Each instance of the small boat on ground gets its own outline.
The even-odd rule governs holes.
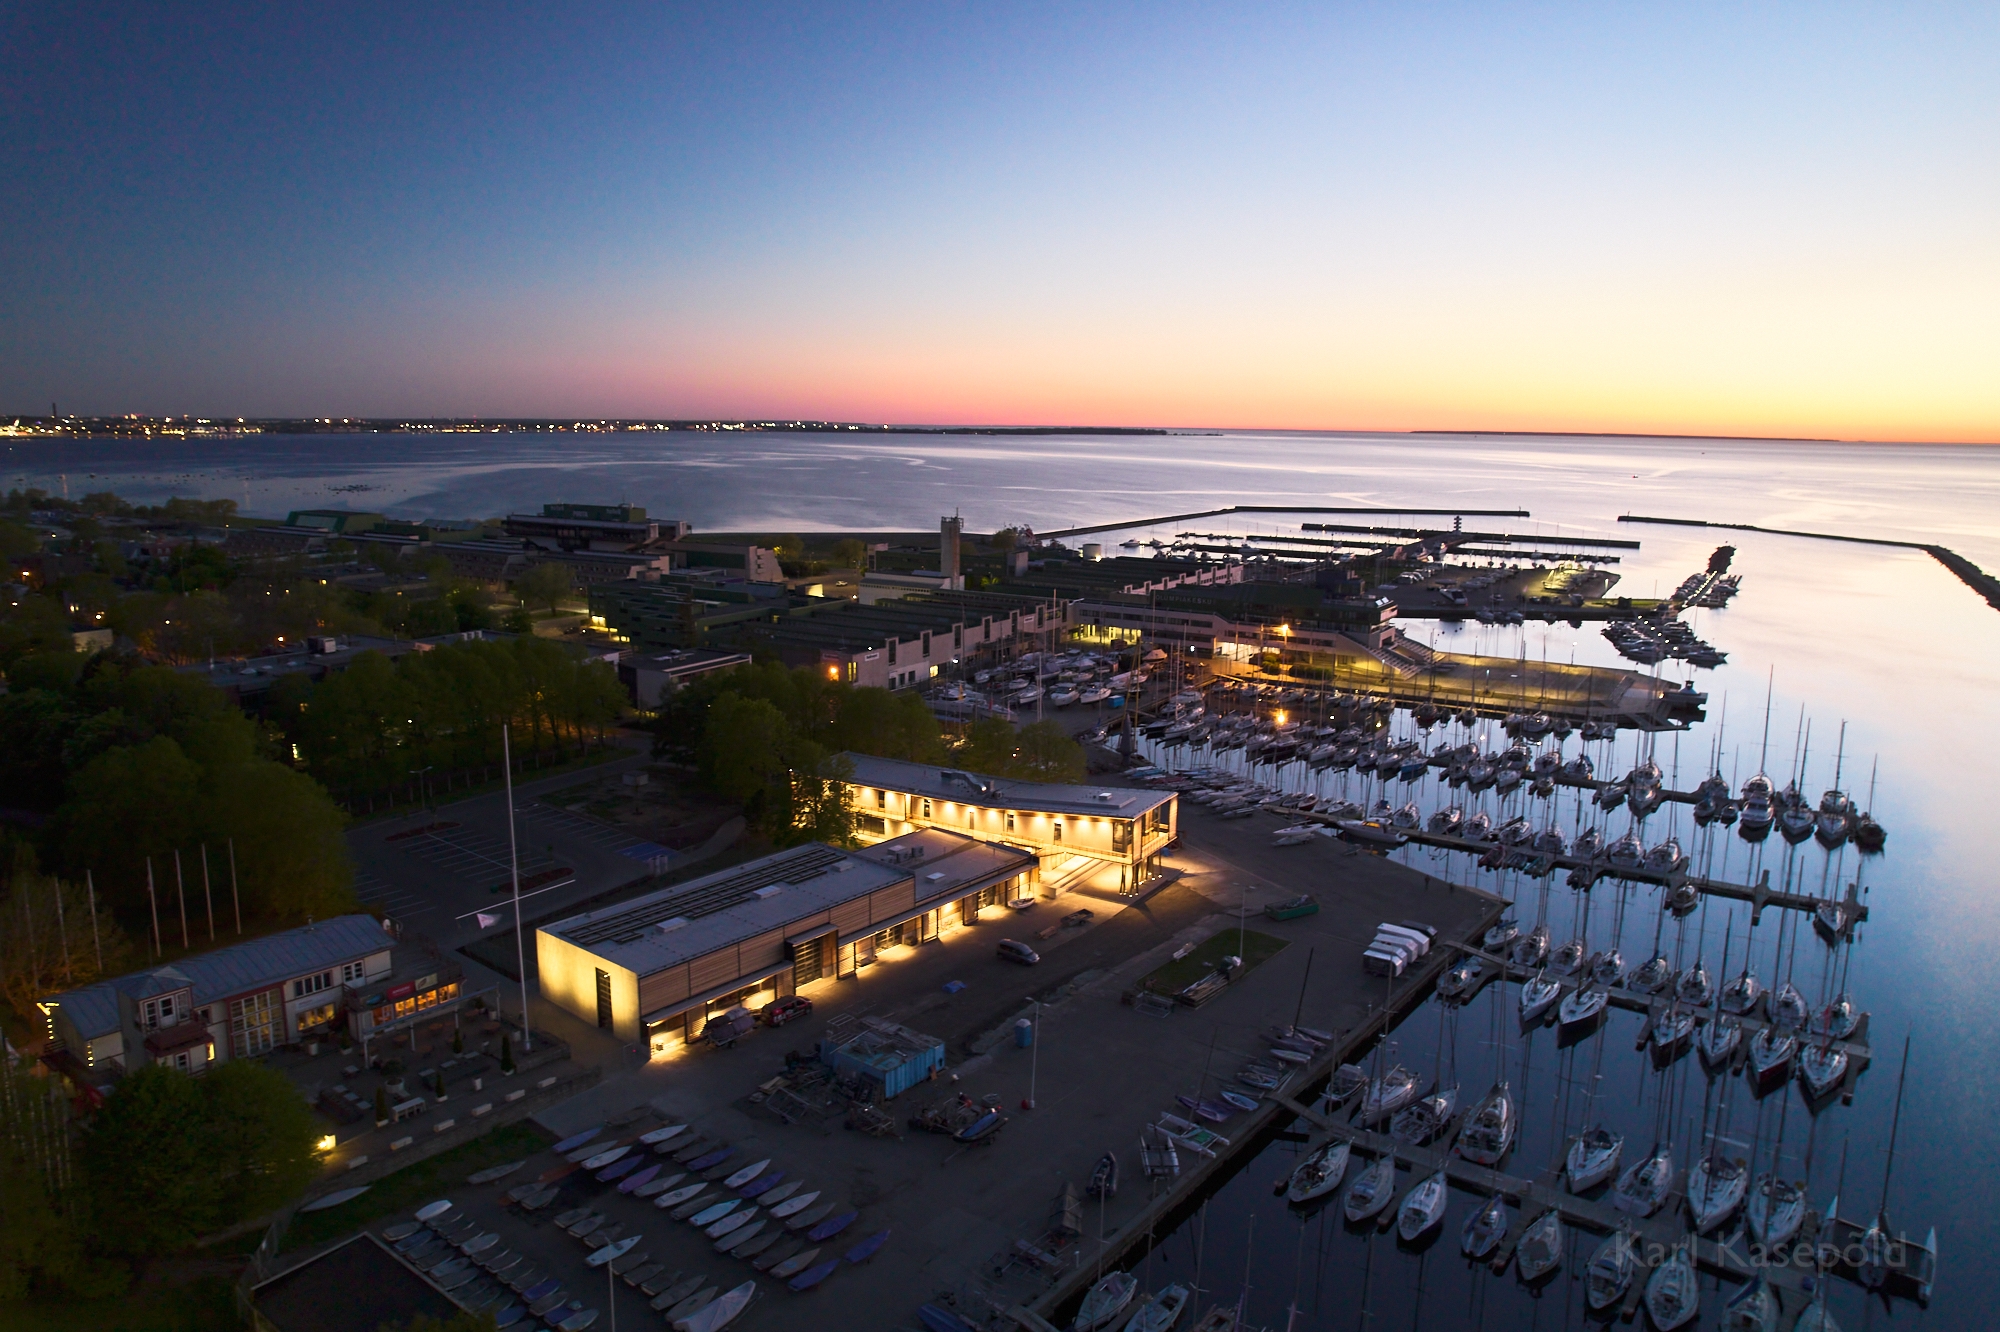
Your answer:
[[[1119,1164],[1115,1152],[1108,1151],[1098,1160],[1085,1190],[1090,1196],[1107,1198],[1116,1196],[1118,1188]]]
[[[1398,1233],[1404,1242],[1413,1242],[1441,1223],[1448,1195],[1448,1181],[1444,1170],[1439,1170],[1413,1186],[1404,1197],[1397,1218]]]
[[[1630,1231],[1621,1229],[1606,1238],[1595,1250],[1586,1267],[1585,1277],[1587,1306],[1593,1311],[1602,1311],[1615,1305],[1626,1294],[1640,1267]]]
[[[1483,1206],[1469,1214],[1461,1232],[1461,1250],[1466,1256],[1475,1260],[1485,1260],[1495,1252],[1505,1237],[1509,1222],[1504,1196],[1496,1195]]]
[[[704,1306],[673,1321],[670,1325],[676,1332],[718,1332],[741,1314],[756,1297],[757,1287],[755,1281],[747,1281],[741,1285],[721,1294]]]
[[[1624,1137],[1601,1124],[1587,1129],[1571,1142],[1565,1159],[1565,1172],[1570,1192],[1580,1194],[1602,1183],[1616,1173],[1624,1143]]]
[[[1688,1255],[1688,1244],[1684,1240],[1667,1260],[1654,1269],[1646,1284],[1644,1299],[1648,1314],[1659,1332],[1672,1332],[1694,1319],[1699,1307],[1699,1288],[1695,1269]]]
[[[1560,1267],[1565,1249],[1565,1235],[1559,1212],[1552,1208],[1533,1221],[1524,1232],[1517,1248],[1517,1259],[1521,1280],[1531,1284],[1540,1280]]]
[[[1285,1190],[1287,1201],[1295,1205],[1308,1204],[1328,1195],[1338,1188],[1345,1174],[1351,1154],[1351,1144],[1344,1139],[1330,1141],[1306,1155],[1294,1169],[1289,1178]]]

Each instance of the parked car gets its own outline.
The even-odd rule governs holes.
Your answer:
[[[704,1026],[702,1038],[717,1048],[729,1048],[739,1039],[753,1030],[757,1019],[746,1008],[734,1007],[709,1020]]]
[[[779,1027],[793,1020],[810,1016],[813,1010],[813,1003],[808,997],[793,995],[781,998],[764,1006],[761,1010],[762,1021],[769,1027]]]
[[[996,955],[1002,960],[1012,961],[1025,965],[1037,964],[1041,960],[1038,954],[1026,944],[1013,940],[1001,940],[997,946]]]

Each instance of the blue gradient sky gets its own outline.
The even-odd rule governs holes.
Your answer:
[[[0,155],[9,201],[0,239],[0,410],[92,412],[771,415],[877,420],[1082,421],[1351,428],[1471,427],[1789,433],[1871,438],[2000,439],[2000,10],[1993,7],[1282,6],[554,6],[146,7],[16,4],[0,16]]]

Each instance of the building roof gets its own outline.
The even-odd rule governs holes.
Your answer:
[[[445,1321],[460,1312],[452,1302],[393,1255],[371,1233],[363,1232],[316,1258],[255,1287],[251,1298],[264,1323],[282,1332],[366,1332],[389,1322],[401,1325],[419,1314]]]
[[[551,923],[539,930],[644,976],[795,922],[911,878],[910,869],[887,865],[819,843],[798,847],[611,906]]]
[[[1000,842],[985,841],[955,831],[937,828],[923,828],[860,850],[856,855],[914,875],[916,903],[950,895],[964,896],[973,884],[982,886],[1000,876],[1018,873],[1038,858],[1032,852]]]
[[[188,987],[196,1006],[263,989],[393,947],[393,940],[372,916],[355,913],[174,961],[46,998],[43,1005],[58,1006],[82,1039],[93,1039],[120,1029],[118,994],[137,1000]]]
[[[1025,810],[1134,819],[1174,800],[1174,792],[1144,789],[1045,783],[991,777],[948,768],[849,752],[843,756],[852,766],[851,783],[987,808]]]

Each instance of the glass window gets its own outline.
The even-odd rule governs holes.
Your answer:
[[[247,1057],[266,1053],[275,1046],[279,1007],[275,991],[265,991],[245,998],[230,1001],[230,1022],[235,1057]]]

